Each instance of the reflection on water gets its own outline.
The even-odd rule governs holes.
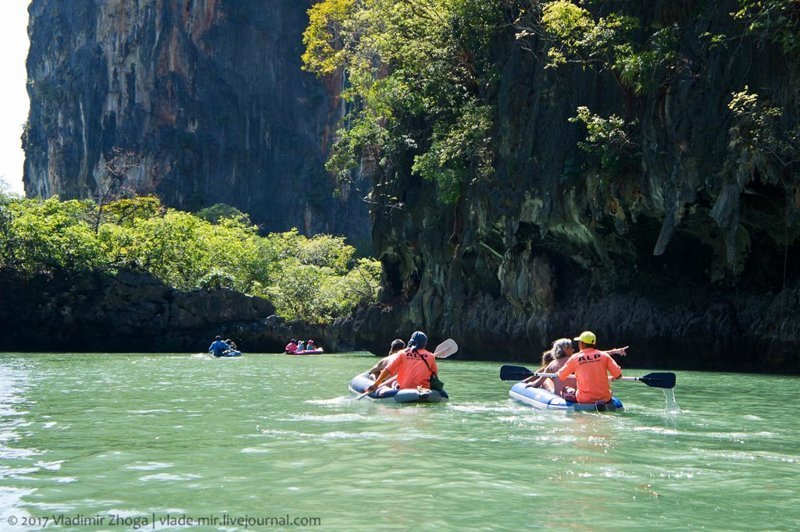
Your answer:
[[[622,383],[614,390],[627,406],[623,414],[536,412],[507,398],[510,384],[496,379],[500,363],[440,362],[452,401],[436,405],[405,405],[355,400],[346,393],[350,377],[375,363],[373,357],[360,354],[299,357],[252,355],[236,360],[217,360],[191,355],[0,355],[0,514],[4,516],[64,514],[115,515],[140,518],[154,515],[319,515],[324,528],[385,528],[506,529],[524,526],[564,529],[661,528],[749,528],[800,529],[797,512],[774,510],[778,501],[787,508],[799,508],[797,475],[799,423],[791,410],[799,380],[787,378],[682,373],[676,393],[631,383]],[[773,400],[733,409],[729,397],[769,388]]]
[[[37,472],[41,467],[58,470],[59,463],[33,463],[39,453],[32,449],[27,449],[18,445],[20,437],[19,430],[27,426],[25,392],[30,380],[30,376],[23,363],[0,364],[0,523],[5,524],[15,508],[19,508],[24,497],[31,495],[36,489],[18,486],[16,480]],[[21,515],[28,515],[25,511]]]

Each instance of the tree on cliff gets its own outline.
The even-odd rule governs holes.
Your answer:
[[[118,147],[112,149],[112,157],[104,163],[104,171],[98,180],[96,192],[96,202],[98,207],[97,214],[94,225],[94,230],[97,234],[102,219],[105,206],[111,201],[119,199],[126,194],[130,196],[134,195],[133,190],[126,190],[125,185],[130,171],[139,166],[134,153],[129,151],[125,151]]]
[[[339,130],[327,167],[332,173],[344,179],[364,161],[375,163],[377,172],[385,171],[395,161],[410,155],[413,161],[413,172],[437,184],[440,198],[449,204],[461,197],[463,185],[472,179],[488,179],[493,171],[494,149],[492,135],[494,109],[485,99],[497,79],[490,60],[492,38],[498,28],[506,23],[505,8],[514,3],[509,1],[459,0],[377,0],[369,3],[352,0],[323,0],[309,10],[310,23],[304,35],[304,68],[320,75],[328,75],[338,70],[345,72],[349,84],[341,96],[352,104],[343,128]]]

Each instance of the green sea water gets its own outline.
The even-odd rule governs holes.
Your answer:
[[[679,371],[673,403],[662,391],[639,382],[618,382],[614,388],[627,410],[616,414],[573,414],[538,412],[508,400],[510,384],[498,379],[500,363],[440,360],[440,374],[452,399],[446,404],[406,406],[353,399],[346,391],[350,378],[378,360],[365,353],[310,356],[247,354],[239,359],[215,359],[189,354],[0,354],[0,530],[74,529],[131,530],[223,529],[410,530],[428,529],[505,530],[525,528],[596,530],[635,529],[800,530],[800,378]],[[627,375],[642,375],[651,370],[625,369]]]

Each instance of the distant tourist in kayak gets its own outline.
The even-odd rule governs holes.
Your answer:
[[[549,360],[542,368],[536,371],[536,373],[557,373],[566,363],[570,356],[574,354],[573,342],[568,338],[561,338],[554,341],[550,350],[544,352],[542,358],[543,364]],[[558,379],[554,379],[547,377],[538,377],[534,375],[522,382],[529,382],[529,386],[542,388],[558,395],[561,395],[565,387],[576,388],[577,384],[575,378],[570,377],[565,380]]]
[[[390,361],[381,372],[374,383],[366,391],[370,392],[375,390],[392,375],[397,375],[396,387],[403,389],[422,387],[430,389],[430,378],[433,373],[438,373],[438,368],[433,354],[425,349],[428,339],[426,334],[421,331],[415,331],[408,343],[408,347],[399,353],[397,357]]]
[[[558,379],[563,381],[573,372],[576,376],[576,389],[566,388],[561,395],[569,401],[581,403],[590,403],[607,402],[611,400],[612,395],[608,379],[609,373],[614,381],[622,377],[622,371],[620,367],[607,352],[600,351],[595,348],[597,341],[596,335],[590,331],[584,331],[575,339],[578,343],[580,351],[570,357],[557,373]]]
[[[226,351],[230,349],[230,345],[223,341],[221,336],[217,335],[213,343],[209,347],[208,351],[212,353],[215,357],[219,357],[223,356]]]
[[[387,356],[383,358],[369,370],[370,375],[373,379],[377,379],[381,372],[398,354],[401,351],[405,348],[406,344],[402,339],[396,339],[391,343],[389,352]]]
[[[303,340],[299,340],[298,339],[296,352],[305,350],[305,344]]]
[[[298,345],[296,339],[291,339],[289,343],[285,346],[285,353],[293,354],[296,353]]]

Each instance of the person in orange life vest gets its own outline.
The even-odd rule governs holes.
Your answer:
[[[584,331],[580,336],[575,338],[581,351],[572,355],[557,373],[559,379],[563,381],[572,373],[576,374],[577,388],[573,398],[569,390],[565,390],[563,394],[565,399],[582,403],[609,402],[612,397],[608,379],[609,373],[614,381],[622,377],[622,371],[620,367],[608,353],[596,349],[596,335],[590,331]]]
[[[565,365],[567,361],[574,353],[573,341],[568,338],[561,338],[553,342],[551,349],[544,352],[542,357],[543,367],[536,371],[536,373],[556,373]],[[540,387],[556,394],[561,395],[565,387],[575,388],[577,385],[575,379],[570,377],[565,380],[558,379],[554,379],[547,377],[536,377],[535,374],[522,382],[529,382],[528,387]]]
[[[423,388],[430,388],[430,378],[432,373],[438,373],[438,368],[433,354],[425,349],[428,340],[426,335],[421,331],[415,331],[408,343],[408,347],[404,350],[382,370],[375,382],[366,391],[371,392],[375,390],[391,375],[397,375],[397,387],[401,389],[422,387]]]
[[[390,346],[390,350],[387,356],[383,358],[369,370],[370,376],[371,378],[376,379],[384,368],[407,346],[402,339],[395,339]]]
[[[291,339],[289,343],[285,346],[285,353],[294,354],[297,350],[297,342],[295,339]]]

